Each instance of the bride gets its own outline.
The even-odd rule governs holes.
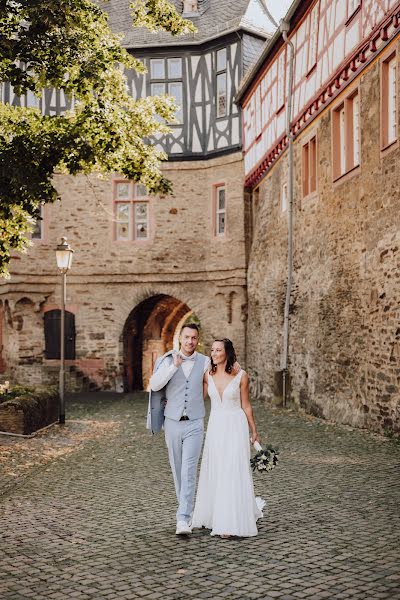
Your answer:
[[[241,369],[236,375],[232,375],[236,357],[232,342],[226,338],[221,340],[215,340],[212,346],[210,370],[204,374],[204,396],[208,393],[211,400],[211,412],[208,425],[200,472],[196,501],[192,521],[192,527],[205,527],[211,530],[211,535],[248,537],[258,535],[256,522],[262,515],[262,509],[265,503],[262,499],[255,497],[250,464],[249,427],[251,431],[251,442],[259,441],[249,397],[248,374]]]

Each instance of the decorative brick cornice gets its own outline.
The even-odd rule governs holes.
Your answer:
[[[400,31],[400,8],[398,5],[394,12],[375,28],[370,35],[355,51],[335,72],[330,79],[319,91],[293,121],[291,128],[292,133],[295,139],[325,107],[353,80],[375,57]],[[280,137],[274,146],[253,169],[245,179],[246,187],[254,188],[263,178],[277,161],[288,145],[287,134]]]

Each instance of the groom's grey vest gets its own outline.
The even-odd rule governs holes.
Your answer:
[[[190,420],[204,418],[205,412],[203,393],[203,377],[206,358],[203,354],[197,353],[192,370],[188,378],[185,377],[182,367],[179,367],[166,386],[157,392],[151,391],[149,401],[149,407],[147,423],[147,428],[156,433],[161,430],[164,420],[164,416],[174,420],[179,421],[185,408],[187,416]],[[173,362],[172,353],[168,353],[156,361],[155,372],[166,359],[170,365]],[[164,410],[166,400],[167,404]]]
[[[166,386],[166,393],[167,403],[164,414],[168,418],[179,421],[185,408],[186,413],[190,420],[199,419],[205,417],[205,409],[203,395],[203,381],[205,361],[205,356],[201,354],[197,353],[194,361],[194,365],[187,379],[181,366],[179,367]]]

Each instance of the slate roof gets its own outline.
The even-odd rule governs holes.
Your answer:
[[[190,18],[197,28],[198,32],[180,36],[173,36],[166,32],[152,33],[143,28],[133,28],[129,7],[129,0],[110,0],[106,2],[100,0],[98,5],[109,14],[109,22],[112,30],[117,33],[123,33],[125,37],[122,41],[122,47],[133,48],[175,45],[196,45],[234,30],[243,29],[265,38],[269,37],[269,33],[264,27],[262,23],[258,25],[246,18],[246,12],[252,0],[198,0],[199,16]],[[182,15],[183,5],[183,0],[169,0]]]

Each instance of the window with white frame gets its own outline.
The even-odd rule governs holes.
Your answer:
[[[216,113],[217,117],[225,117],[227,113],[227,57],[226,48],[222,48],[216,52]]]
[[[220,237],[225,235],[226,229],[226,189],[224,185],[215,186],[215,235]]]
[[[167,94],[174,97],[177,107],[176,117],[180,124],[183,122],[183,102],[182,61],[181,57],[173,57],[169,58],[155,58],[150,60],[150,91],[152,96]]]
[[[41,204],[40,208],[32,233],[31,238],[37,240],[43,240],[44,238],[44,206],[42,205]]]
[[[382,63],[381,76],[382,80],[381,89],[382,98],[381,107],[382,148],[384,148],[392,144],[397,140],[398,134],[397,130],[398,112],[398,76],[397,55],[393,54]]]
[[[281,197],[281,212],[286,212],[288,207],[288,187],[287,183],[284,183],[282,186]]]
[[[316,136],[314,136],[302,146],[302,176],[303,198],[316,191],[317,183],[317,166],[316,143]]]
[[[333,159],[333,178],[337,179],[360,164],[360,101],[358,91],[355,91],[345,98],[343,102],[333,110],[332,121]]]
[[[319,3],[318,1],[312,10],[310,15],[309,28],[309,41],[308,54],[307,71],[309,72],[315,65],[317,60],[318,40],[319,9]]]
[[[141,184],[135,184],[130,181],[117,181],[114,185],[114,196],[113,200],[114,206],[114,238],[118,241],[124,241],[145,240],[149,239],[149,199],[146,188]]]
[[[281,109],[285,102],[285,92],[286,70],[286,47],[281,53],[278,58],[277,67],[277,110]]]
[[[255,120],[255,136],[258,137],[262,132],[262,114],[261,91],[261,87],[259,84],[255,91],[255,114],[254,112]]]
[[[352,157],[353,161],[351,166],[356,166],[360,164],[360,126],[359,95],[357,94],[348,101],[350,108],[349,112],[350,112],[352,131]]]

